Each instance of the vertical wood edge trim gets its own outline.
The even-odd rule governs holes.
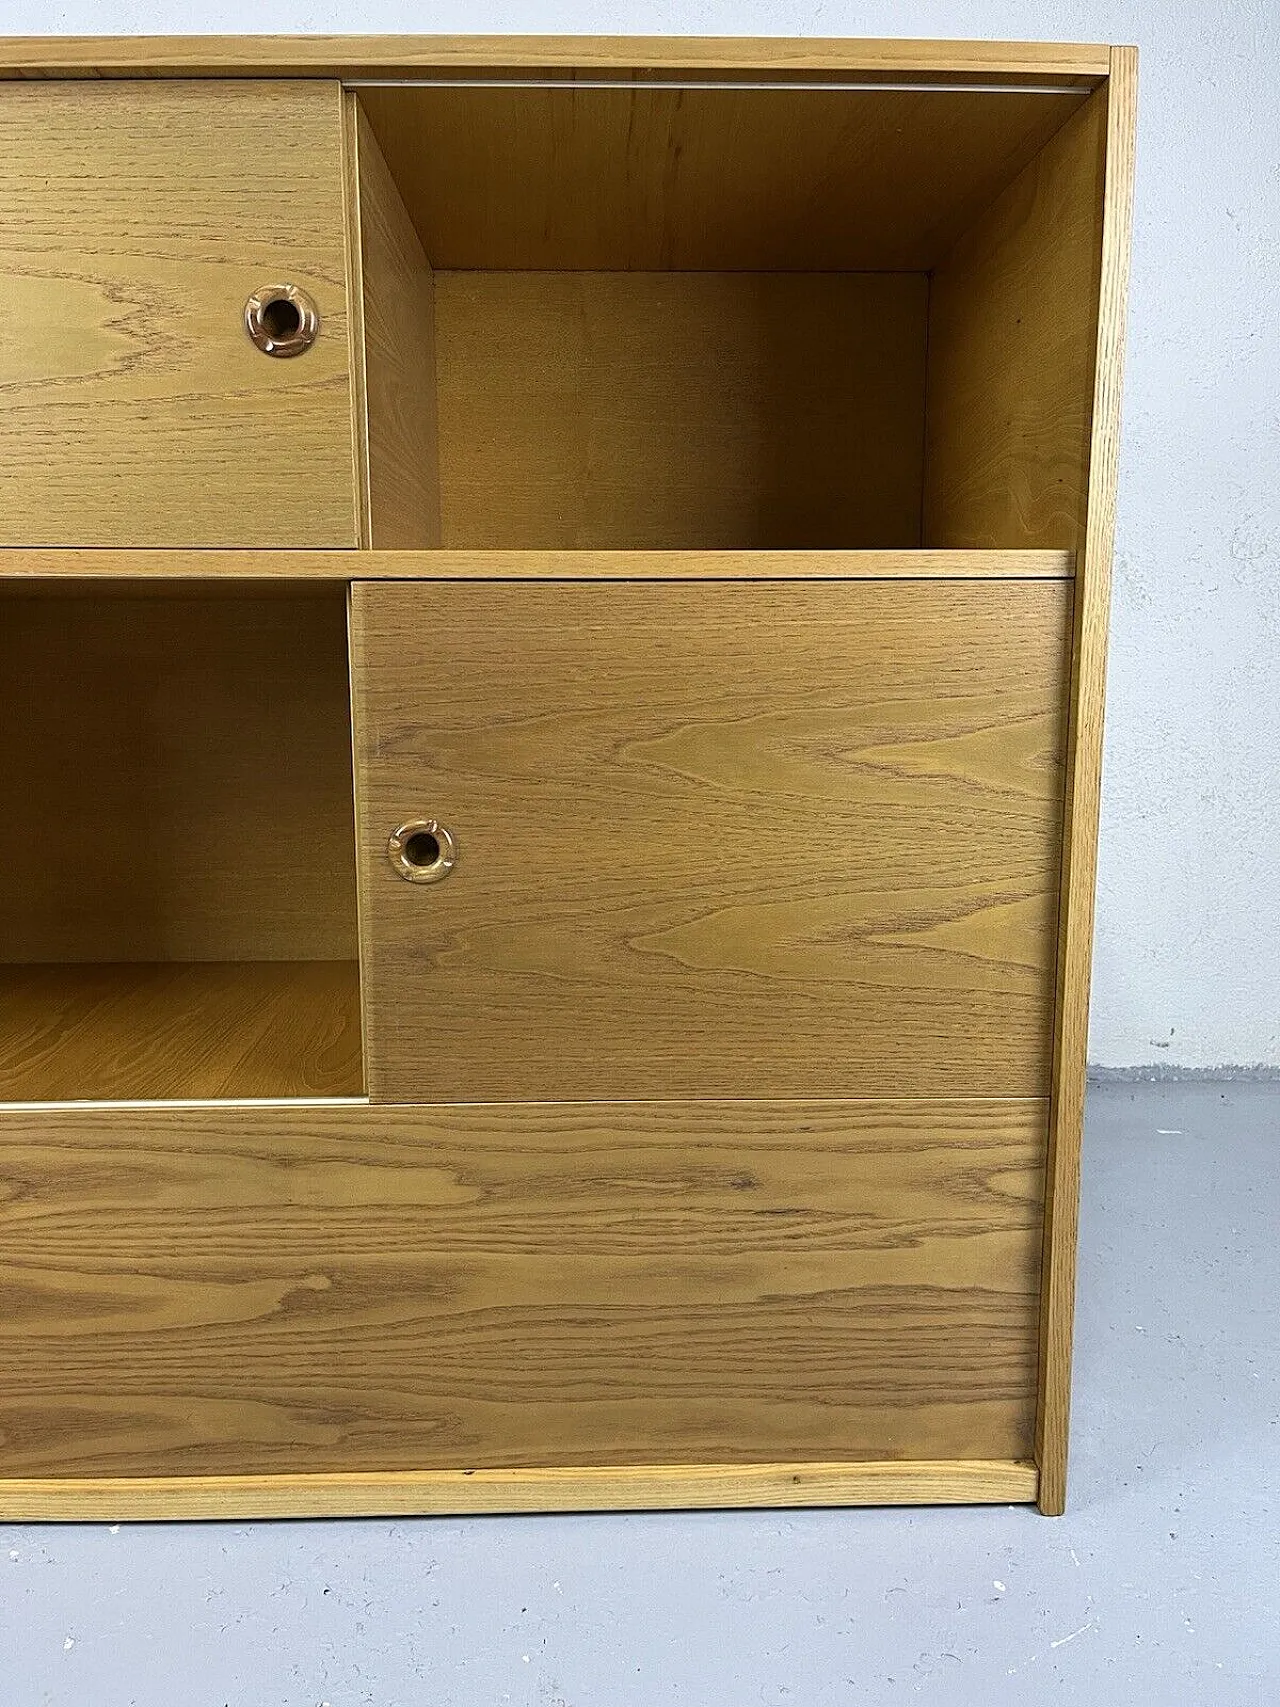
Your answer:
[[[1107,636],[1118,463],[1120,406],[1132,205],[1137,49],[1124,47],[1112,50],[1107,100],[1106,150],[1097,351],[1092,414],[1086,531],[1075,584],[1070,731],[1068,738],[1053,1078],[1046,1188],[1039,1375],[1035,1440],[1041,1511],[1058,1516],[1065,1508],[1078,1212],[1099,814]]]
[[[356,957],[363,1093],[367,1100],[369,1079],[369,979],[366,958],[368,938],[362,869],[360,829],[360,779],[357,761],[357,707],[356,624],[355,605],[356,583],[350,581],[345,589],[349,714],[351,749],[352,817],[353,851],[355,866],[356,934]]]
[[[930,518],[929,509],[931,451],[930,444],[932,362],[934,355],[934,315],[937,263],[925,272],[924,317],[924,349],[923,353],[919,467],[920,489],[917,517],[916,550],[931,549],[926,543],[930,537]]]
[[[372,1119],[376,1108],[372,1096],[373,1062],[373,1041],[371,1029],[371,988],[376,977],[374,939],[369,923],[369,905],[366,886],[369,880],[368,863],[365,854],[364,794],[359,756],[364,749],[362,689],[365,677],[365,640],[363,614],[365,594],[361,581],[351,581],[347,591],[348,660],[349,665],[352,750],[353,820],[355,843],[358,957],[360,983],[362,1055],[366,1101],[364,1105]]]
[[[371,490],[363,288],[364,276],[358,128],[359,98],[355,93],[339,88],[345,220],[345,242],[350,356],[353,474],[356,516],[356,536],[358,547],[365,550],[372,547]]]
[[[455,1469],[408,1472],[130,1478],[31,1478],[0,1480],[0,1519],[11,1521],[86,1521],[419,1515],[571,1511],[1035,1502],[1039,1478],[1034,1464],[1012,1460],[576,1467],[557,1469]]]

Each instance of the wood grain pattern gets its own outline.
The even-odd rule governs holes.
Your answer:
[[[0,1101],[39,1101],[360,1096],[363,1084],[358,966],[353,962],[176,963],[0,966]]]
[[[919,541],[926,286],[918,275],[436,273],[443,543],[454,548],[691,548],[912,546]]]
[[[16,548],[0,549],[0,598],[31,593],[30,581],[91,584],[100,596],[115,582],[127,593],[139,594],[150,578],[203,584],[208,591],[240,581],[281,584],[292,580],[341,582],[357,579],[602,580],[1029,579],[1071,580],[1076,556],[1070,551],[948,551],[919,549],[851,551],[500,551],[483,550],[295,551],[84,550]]]
[[[205,1516],[1029,1498],[1064,1509],[1079,1164],[1133,134],[1135,51],[973,44],[521,38],[0,42],[0,800],[0,1103],[0,1165],[0,1517]],[[354,581],[361,877],[374,1104],[50,1109],[60,1099],[359,1098],[361,1050],[343,584]],[[321,299],[322,341],[300,362],[266,361],[240,330],[247,291],[288,275]],[[384,858],[388,828],[436,812],[459,833],[460,867],[437,891],[400,884]],[[340,89],[363,74],[421,73],[456,86]],[[312,174],[280,189],[281,137]],[[406,1097],[466,1099],[459,1108],[385,1106]]]
[[[1045,1107],[1044,1102],[769,1104],[174,1110],[0,1112],[0,1475],[22,1477],[221,1475],[686,1464],[693,1466],[1028,1458],[1033,1418]]]
[[[294,595],[164,597],[159,586],[147,598],[15,596],[4,600],[0,653],[0,962],[350,960],[356,957],[356,903],[345,597],[340,588],[308,588]]]
[[[1058,583],[751,585],[604,585],[356,584],[353,607],[358,813],[370,1091],[382,1101],[787,1094],[1044,1094],[1049,1058],[1070,590]],[[403,882],[386,859],[388,832],[417,816],[440,818],[460,840],[458,870],[431,888]]]
[[[0,92],[0,385],[0,541],[31,544],[152,545],[355,545],[338,92],[321,84],[171,83],[6,85]],[[316,345],[300,358],[273,361],[254,348],[243,327],[244,302],[255,288],[287,281],[303,286],[317,301],[323,322]],[[281,218],[278,174],[282,141],[308,167],[290,180],[287,221]]]
[[[519,1470],[441,1470],[420,1472],[273,1476],[8,1478],[0,1480],[0,1520],[15,1522],[195,1519],[254,1519],[338,1516],[398,1516],[565,1511],[995,1503],[1034,1501],[1039,1480],[1034,1464],[1015,1461],[954,1460],[943,1462],[792,1463],[776,1465],[669,1465]]]
[[[1090,420],[1096,347],[1105,132],[1105,91],[1087,102],[978,221],[967,230],[933,276],[930,299],[928,400],[923,541],[934,546],[1076,548],[1083,544],[1088,481]]]
[[[1055,1516],[1065,1509],[1076,1248],[1102,752],[1107,636],[1120,429],[1120,414],[1135,145],[1137,50],[1116,49],[1105,99],[1107,151],[1096,372],[1092,410],[1088,509],[1080,586],[1075,608],[1062,897],[1059,938],[1054,1068],[1043,1289],[1037,1455],[1041,1471],[1040,1508]]]
[[[390,549],[435,546],[440,536],[433,275],[377,143],[355,95],[346,95],[345,114],[354,163],[355,216],[353,228],[359,255],[367,465],[367,545]]]
[[[429,256],[437,269],[816,272],[919,271],[935,264],[957,209],[985,207],[1077,107],[1085,92],[971,91],[880,89],[862,93],[794,88],[648,88],[623,87],[369,87],[359,95]]]
[[[853,71],[892,76],[906,72],[942,78],[1049,76],[1092,84],[1109,74],[1109,50],[1102,45],[913,39],[623,36],[387,35],[235,35],[0,38],[0,73],[15,77],[108,76],[409,76],[437,71],[510,70],[714,72],[764,71],[778,75]]]

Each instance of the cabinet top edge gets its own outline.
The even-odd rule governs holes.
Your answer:
[[[802,83],[816,74],[842,73],[885,78],[907,74],[945,82],[977,76],[998,82],[1052,76],[1092,87],[1109,76],[1110,45],[897,39],[592,36],[301,35],[291,36],[198,36],[0,37],[0,78],[221,77],[308,76],[342,78],[451,77],[482,71],[497,78],[537,72],[570,80],[578,73],[607,71],[640,79],[653,72],[728,76],[762,73]]]

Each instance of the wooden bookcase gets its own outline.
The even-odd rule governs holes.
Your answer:
[[[1133,49],[916,42],[442,38],[154,39],[0,43],[0,1222],[0,1516],[70,1518],[1024,1500],[1064,1509],[1077,1190],[1136,73]]]

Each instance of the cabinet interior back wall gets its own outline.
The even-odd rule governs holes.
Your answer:
[[[358,1094],[362,1087],[345,592],[340,586],[215,589],[134,580],[91,592],[7,585],[0,606],[0,1015],[0,1100]]]

